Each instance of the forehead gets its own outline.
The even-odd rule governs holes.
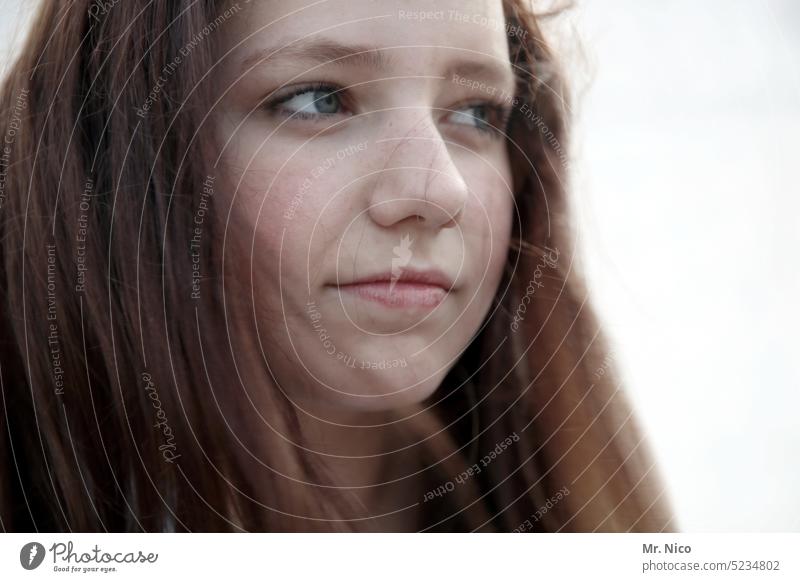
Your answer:
[[[385,62],[414,69],[430,65],[449,56],[474,56],[479,59],[508,60],[508,45],[502,0],[345,0],[252,0],[225,26],[225,33],[232,56],[241,62],[263,46],[279,47],[298,42],[307,44],[320,36],[341,44],[375,47],[391,57]]]

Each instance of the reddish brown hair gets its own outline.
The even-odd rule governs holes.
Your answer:
[[[201,240],[203,291],[198,301],[189,301],[193,275],[189,249],[213,144],[203,124],[214,94],[207,74],[216,65],[214,27],[227,7],[211,0],[102,3],[43,1],[29,36],[0,93],[5,137],[0,202],[0,376],[2,392],[0,423],[0,515],[4,530],[74,531],[371,530],[346,492],[313,486],[329,478],[320,459],[307,456],[278,436],[286,433],[302,444],[296,412],[280,392],[249,395],[238,382],[223,307],[238,299],[222,296],[220,236],[210,223]],[[512,57],[519,79],[518,102],[510,123],[509,150],[514,171],[517,214],[506,274],[484,326],[434,396],[406,423],[418,437],[433,486],[451,481],[512,435],[519,436],[480,474],[427,504],[428,530],[533,531],[660,531],[672,528],[670,508],[650,452],[613,371],[613,362],[577,270],[566,196],[567,107],[563,82],[534,14],[518,0],[505,2]],[[160,73],[205,28],[210,31],[162,84]],[[161,442],[153,424],[167,417],[174,448]],[[271,469],[279,458],[303,479],[290,479]],[[225,212],[213,198],[209,212]]]

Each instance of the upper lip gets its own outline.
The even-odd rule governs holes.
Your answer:
[[[400,282],[426,284],[438,286],[449,292],[453,286],[453,281],[441,271],[436,269],[425,269],[425,270],[409,268],[406,267],[401,269],[399,276],[395,276],[389,271],[369,275],[352,281],[336,283],[339,286],[356,285],[391,281]]]

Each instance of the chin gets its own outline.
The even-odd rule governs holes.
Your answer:
[[[352,370],[340,376],[336,384],[338,392],[333,392],[323,387],[318,388],[326,392],[331,406],[343,412],[384,412],[403,409],[420,404],[436,392],[446,374],[446,370],[436,373],[429,371],[423,375],[422,370],[409,366],[405,368]]]

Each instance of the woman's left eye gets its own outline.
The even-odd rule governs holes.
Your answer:
[[[290,115],[296,118],[315,118],[342,113],[343,104],[339,88],[327,85],[319,85],[296,90],[284,97],[280,97],[270,105],[271,109]]]
[[[505,129],[506,120],[509,112],[501,106],[485,103],[464,107],[452,113],[450,117],[450,121],[460,125],[467,125],[482,132],[493,133],[502,133]]]
[[[451,120],[457,123],[471,125],[481,129],[486,127],[489,121],[486,106],[480,105],[473,105],[454,112]]]

